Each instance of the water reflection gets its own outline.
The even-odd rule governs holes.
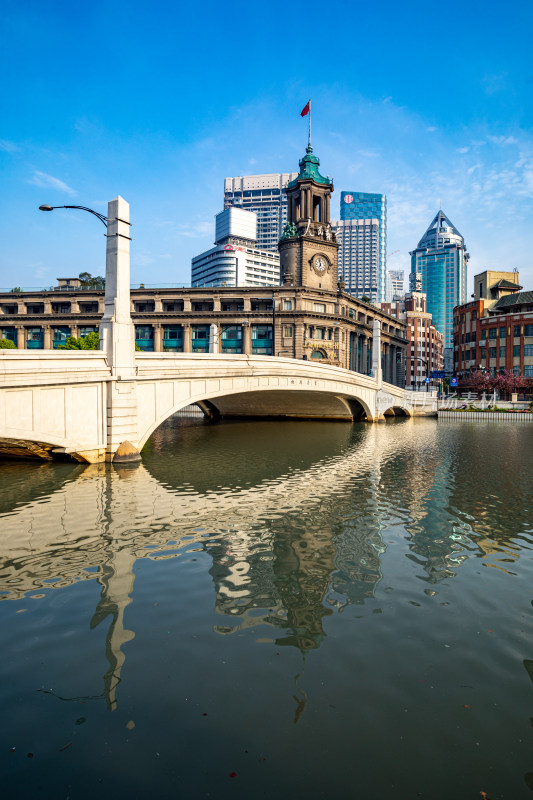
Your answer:
[[[138,558],[179,558],[193,547],[209,555],[216,613],[222,618],[215,630],[225,635],[264,625],[277,646],[296,647],[304,657],[324,642],[326,618],[352,604],[361,604],[373,597],[383,574],[383,559],[391,536],[407,541],[407,557],[419,567],[419,578],[432,585],[453,577],[465,559],[475,556],[504,570],[520,555],[517,540],[531,533],[530,494],[527,490],[533,448],[517,450],[508,445],[514,434],[496,429],[489,441],[468,429],[407,420],[382,426],[294,423],[177,428],[171,423],[154,436],[139,468],[117,470],[109,466],[31,465],[1,465],[8,489],[3,498],[0,570],[0,590],[7,599],[95,578],[103,588],[89,627],[107,626],[105,645],[108,668],[103,680],[108,708],[114,711],[125,658],[124,646],[136,636],[125,624],[125,611],[133,599],[134,567]],[[297,683],[295,722],[305,707],[306,695]],[[488,467],[496,445],[500,444],[501,474]],[[521,438],[531,434],[520,428]]]

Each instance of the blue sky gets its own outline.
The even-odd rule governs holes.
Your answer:
[[[105,270],[104,228],[91,215],[73,211],[38,212],[40,203],[85,205],[105,213],[107,201],[120,194],[132,205],[132,281],[149,284],[190,282],[190,258],[213,244],[215,214],[222,209],[224,176],[295,170],[305,150],[307,127],[299,112],[311,96],[313,110],[313,144],[324,172],[335,179],[333,214],[336,218],[341,190],[385,192],[388,199],[388,237],[389,267],[409,269],[409,256],[442,202],[442,208],[464,236],[471,255],[469,277],[486,268],[519,269],[524,286],[533,290],[532,227],[533,197],[533,61],[532,56],[533,2],[520,2],[366,3],[347,0],[285,4],[280,2],[181,3],[93,2],[87,4],[4,1],[2,16],[0,107],[1,231],[0,286],[45,286],[84,270],[99,275]]]

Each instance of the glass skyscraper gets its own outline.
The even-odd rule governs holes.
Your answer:
[[[469,256],[462,236],[441,209],[435,217],[419,242],[417,248],[410,253],[411,259],[410,290],[424,292],[427,296],[427,311],[432,315],[434,327],[443,334],[443,348],[453,347],[453,307],[466,302],[467,266]]]
[[[366,222],[365,226],[342,226],[344,235],[340,238],[339,263],[339,277],[345,281],[347,291],[359,297],[365,295],[378,302],[385,301],[386,283],[386,239],[387,207],[386,196],[382,194],[342,191],[340,201],[340,214],[341,222],[348,223],[355,220]],[[363,235],[367,228],[373,229],[374,235],[369,238]]]

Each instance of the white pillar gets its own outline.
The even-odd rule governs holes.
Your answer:
[[[136,449],[139,436],[138,431],[135,354],[135,332],[131,316],[130,293],[130,241],[129,204],[119,196],[108,203],[108,214],[106,263],[105,309],[100,325],[100,350],[105,351],[113,380],[108,384],[107,405],[107,459],[115,461],[140,461],[140,455]]]
[[[372,376],[377,380],[377,388],[380,389],[382,384],[381,347],[381,324],[378,319],[374,319],[373,326],[372,358]]]
[[[217,324],[211,324],[209,334],[209,353],[213,353],[215,354],[219,352],[219,332]]]
[[[108,216],[106,262],[105,308],[100,325],[100,349],[105,351],[112,374],[122,378],[135,374],[135,336],[130,307],[130,241],[129,204],[119,196],[108,203]]]

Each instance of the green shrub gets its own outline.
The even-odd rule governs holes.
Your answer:
[[[17,349],[15,343],[11,340],[10,339],[0,338],[0,349]]]

